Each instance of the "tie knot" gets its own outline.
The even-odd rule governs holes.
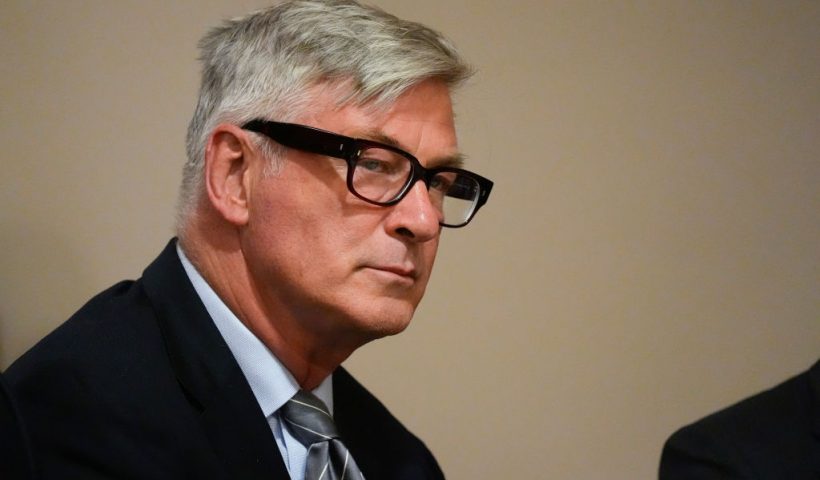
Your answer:
[[[281,408],[282,417],[289,427],[294,437],[307,447],[313,444],[331,440],[339,436],[333,419],[324,403],[312,393],[300,390]]]

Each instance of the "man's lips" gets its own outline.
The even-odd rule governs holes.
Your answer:
[[[415,268],[407,266],[399,265],[368,265],[364,267],[364,268],[387,273],[406,278],[413,280],[417,278],[418,274]]]

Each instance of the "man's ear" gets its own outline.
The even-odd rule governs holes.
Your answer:
[[[244,225],[248,220],[248,199],[250,186],[251,164],[254,155],[244,131],[235,125],[220,124],[212,132],[206,145],[204,170],[205,186],[210,204],[227,221],[237,226]]]

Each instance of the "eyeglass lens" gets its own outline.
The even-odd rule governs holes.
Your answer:
[[[392,201],[405,189],[412,174],[412,163],[408,158],[394,151],[376,147],[369,147],[362,150],[358,156],[352,176],[352,186],[356,193],[371,201],[385,203]],[[428,189],[431,203],[440,213],[442,223],[449,225],[461,225],[469,219],[476,205],[479,193],[479,183],[469,176],[446,170],[436,174],[429,182]]]

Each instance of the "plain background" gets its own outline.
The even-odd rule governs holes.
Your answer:
[[[480,73],[456,98],[461,143],[472,168],[497,182],[491,201],[467,229],[444,232],[436,273],[413,323],[406,333],[365,346],[346,365],[432,448],[450,478],[503,478],[630,479],[654,477],[663,440],[677,427],[808,368],[820,354],[820,1],[589,1],[381,0],[376,3],[403,17],[422,21],[449,34]],[[0,366],[5,366],[99,291],[118,280],[137,277],[172,235],[173,210],[184,152],[183,139],[197,89],[196,39],[222,18],[241,14],[266,2],[249,0],[121,1],[4,0],[0,22],[0,146]]]

